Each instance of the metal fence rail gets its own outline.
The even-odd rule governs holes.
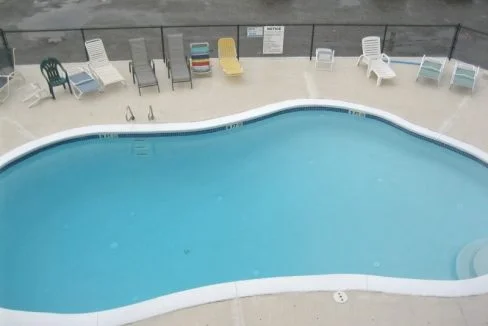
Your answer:
[[[102,38],[109,56],[111,60],[129,60],[128,38],[143,37],[147,40],[150,54],[153,58],[165,59],[165,36],[174,33],[183,33],[186,47],[191,42],[209,42],[212,50],[212,56],[217,57],[217,40],[222,37],[233,37],[236,41],[238,57],[267,57],[272,56],[313,58],[316,48],[327,47],[335,49],[337,56],[358,56],[361,52],[361,39],[366,36],[373,35],[381,36],[383,51],[391,56],[408,57],[427,55],[454,58],[488,68],[488,33],[457,24],[453,25],[405,24],[356,24],[352,23],[336,24],[292,24],[274,23],[258,24],[253,23],[234,25],[175,25],[92,27],[61,29],[17,30],[0,30],[0,47],[15,47],[18,64],[38,64],[44,57],[53,56],[64,62],[82,62],[87,60],[84,43],[87,39]],[[263,55],[262,38],[247,38],[247,27],[274,25],[285,26],[284,46],[283,53],[279,55]]]

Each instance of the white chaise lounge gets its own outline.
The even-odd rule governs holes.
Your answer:
[[[89,69],[100,82],[104,87],[111,84],[120,83],[126,86],[126,81],[119,72],[110,62],[106,53],[105,48],[101,39],[97,38],[85,42],[85,46],[89,57]]]

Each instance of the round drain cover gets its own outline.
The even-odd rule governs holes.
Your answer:
[[[348,299],[346,292],[338,291],[333,294],[333,299],[334,297],[335,302],[340,303],[346,303]]]

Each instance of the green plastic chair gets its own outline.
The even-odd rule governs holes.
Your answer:
[[[40,66],[41,72],[48,84],[50,93],[51,93],[53,99],[56,99],[53,88],[57,86],[61,86],[62,85],[65,90],[67,84],[72,95],[72,91],[67,72],[61,64],[56,58],[46,58],[41,62]],[[60,69],[64,74],[64,78],[60,73]]]

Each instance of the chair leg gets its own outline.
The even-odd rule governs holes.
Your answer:
[[[53,88],[52,86],[49,86],[49,88],[51,95],[54,100],[56,100],[56,99]]]
[[[138,86],[139,96],[141,96],[141,88],[139,87]]]
[[[66,90],[66,84],[63,83],[62,85],[65,90]]]
[[[68,84],[67,82],[68,86],[68,89],[69,87],[70,94],[73,94],[72,88],[70,83],[68,80]]]
[[[158,92],[159,93],[160,93],[160,89],[159,84],[157,84]]]

